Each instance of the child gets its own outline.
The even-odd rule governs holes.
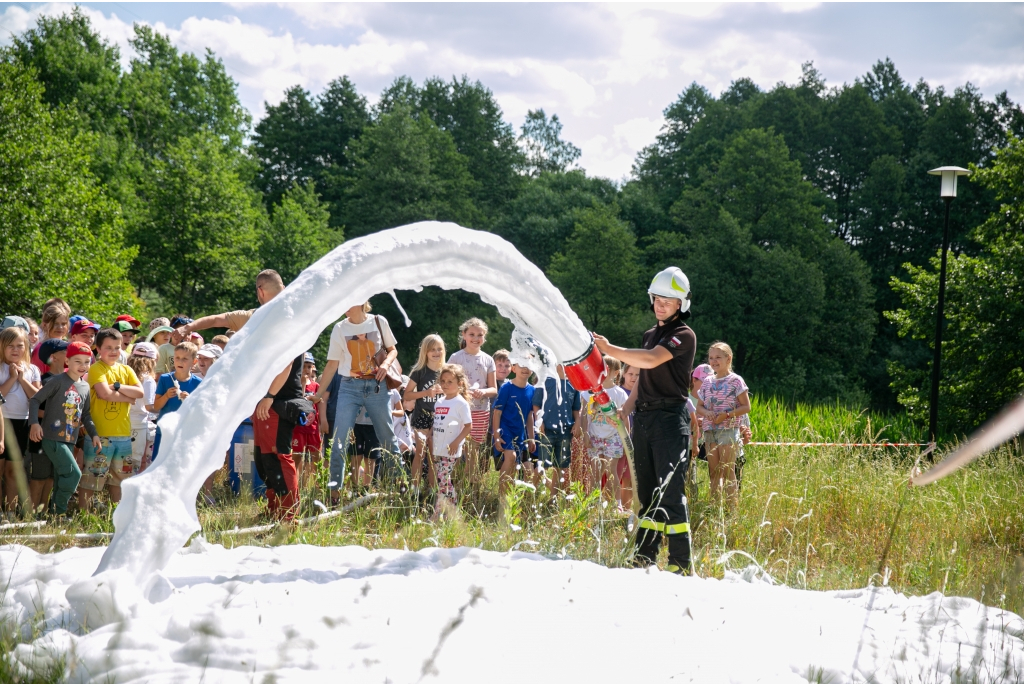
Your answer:
[[[223,351],[226,347],[230,339],[227,335],[215,335],[211,340],[211,344],[217,345]]]
[[[378,463],[380,456],[380,444],[371,420],[367,414],[365,407],[361,407],[354,422],[352,431],[353,435],[348,448],[352,466],[352,477],[353,487],[360,491],[369,487],[377,470]]]
[[[513,479],[517,464],[529,459],[535,445],[534,434],[534,415],[533,402],[534,388],[527,383],[532,371],[528,367],[513,363],[512,371],[515,375],[513,379],[503,385],[495,401],[494,424],[494,438],[495,448],[501,453],[499,491],[499,518],[504,510],[505,495]]]
[[[497,396],[496,372],[495,365],[492,357],[481,350],[481,346],[485,343],[488,329],[486,323],[475,317],[467,320],[460,327],[460,350],[452,354],[447,363],[460,365],[466,375],[470,390],[470,401],[473,420],[472,440],[479,445],[483,443],[486,438],[490,423],[491,400]],[[466,475],[472,477],[476,470],[475,459],[467,458],[465,471]]]
[[[30,400],[42,386],[39,369],[30,362],[30,352],[27,333],[20,327],[9,327],[0,332],[0,394],[6,401],[4,410],[6,418],[11,424],[13,441],[17,446],[19,452],[6,451],[3,456],[4,499],[3,506],[5,512],[17,507],[18,489],[18,478],[25,474],[24,460],[22,464],[22,475],[17,474],[14,458],[26,459],[29,446]]]
[[[98,331],[100,326],[82,317],[72,325],[69,338],[70,342],[81,342],[93,349]]]
[[[624,454],[624,448],[614,419],[605,414],[595,403],[590,392],[581,392],[581,402],[586,408],[583,431],[585,444],[590,462],[590,488],[604,491],[607,485],[607,492],[615,501],[619,500],[617,473],[615,467],[616,463]],[[604,359],[608,372],[602,386],[617,409],[621,410],[628,398],[626,391],[618,385],[621,363],[616,359],[606,355]]]
[[[300,474],[300,479],[307,479],[313,472],[314,466],[321,459],[322,439],[319,422],[319,412],[313,412],[306,425],[296,425],[292,432],[292,450],[293,458],[297,458],[301,463],[298,467]],[[316,380],[315,369],[315,359],[312,353],[307,351],[304,355],[303,362],[303,387],[307,398],[311,398],[319,389],[319,384]],[[203,348],[215,348],[219,351],[219,347],[211,343]]]
[[[221,357],[222,350],[219,346],[212,344],[206,344],[199,348],[197,354],[196,365],[194,371],[199,377],[204,378],[215,361]]]
[[[627,456],[623,454],[617,462],[616,473],[619,484],[619,505],[621,510],[630,510],[632,506],[632,500],[633,492],[632,479]],[[633,393],[639,380],[640,372],[639,367],[623,364],[620,385],[629,397]],[[626,417],[628,430],[632,431],[633,413]]]
[[[581,404],[579,392],[565,379],[564,367],[560,363],[557,367],[558,379],[546,378],[544,388],[538,388],[533,397],[534,410],[542,409],[541,438],[544,455],[544,468],[552,470],[553,488],[560,492],[568,483],[568,470],[571,466],[571,446],[573,435],[579,433],[579,424]]]
[[[390,391],[392,406],[393,428],[396,438],[396,444],[403,457],[403,463],[408,465],[414,458],[415,441],[412,436],[408,414],[405,409],[404,393],[410,382],[409,376],[403,376],[403,385]]]
[[[89,442],[85,442],[84,465],[79,491],[80,510],[88,510],[92,502],[89,494],[101,491],[109,486],[111,502],[119,502],[121,494],[120,482],[132,472],[131,423],[129,413],[130,405],[143,397],[142,385],[132,368],[118,362],[121,351],[121,333],[108,327],[99,331],[96,336],[98,360],[90,366],[88,373],[91,413],[103,449],[99,449]]]
[[[154,371],[158,350],[152,343],[141,342],[134,345],[128,364],[142,383],[143,397],[131,405],[129,412],[132,434],[132,461],[133,475],[145,470],[151,461],[156,432],[155,407],[157,381]]]
[[[175,346],[173,357],[173,371],[159,376],[155,391],[154,409],[158,412],[158,422],[152,459],[155,463],[159,455],[161,440],[161,432],[159,426],[159,419],[169,413],[177,411],[183,402],[198,386],[203,379],[191,373],[198,351],[195,345],[190,342],[182,342]]]
[[[445,346],[442,338],[436,334],[429,334],[420,342],[418,358],[409,376],[410,382],[406,387],[404,400],[415,402],[411,421],[416,445],[416,452],[412,466],[412,482],[414,488],[418,488],[426,454],[428,481],[432,488],[436,481],[436,476],[429,442],[434,420],[434,406],[442,391],[437,381],[445,359]]]
[[[38,356],[39,346],[48,339],[62,339],[68,334],[69,326],[70,309],[64,301],[59,299],[50,301],[44,308],[41,319],[41,342],[32,348],[32,363],[43,373],[48,370],[39,360]],[[64,369],[62,368],[50,370],[55,374],[62,373]]]
[[[28,338],[30,349],[34,349],[39,342],[40,330],[38,323],[34,319],[25,317],[25,320],[29,327]]]
[[[464,441],[470,434],[473,425],[469,401],[469,385],[465,374],[459,365],[448,364],[442,367],[437,381],[443,393],[443,397],[436,402],[434,408],[434,424],[432,430],[432,451],[437,468],[438,498],[434,516],[435,521],[444,513],[454,515],[456,508],[456,494],[452,480],[452,474],[456,461],[462,454],[462,446]]]
[[[730,346],[723,342],[715,342],[709,348],[708,361],[715,374],[704,379],[698,392],[697,415],[703,419],[703,427],[710,477],[710,488],[712,497],[719,496],[723,483],[730,506],[734,508],[739,503],[735,467],[736,454],[740,441],[740,417],[749,412],[750,408],[748,390],[742,377],[732,372],[732,362],[733,354]]]
[[[140,330],[138,329],[139,323],[128,315],[120,315],[111,327],[119,331],[122,335],[122,353],[120,363],[127,363],[129,357],[132,351],[133,343]]]
[[[506,381],[511,371],[512,365],[509,351],[501,348],[492,355],[495,364],[496,376],[496,387],[500,388]]]
[[[29,448],[29,453],[26,463],[28,467],[30,497],[34,511],[39,512],[50,499],[54,481],[54,472],[53,465],[39,441],[31,441]],[[37,356],[45,368],[61,369],[56,373],[47,372],[41,375],[41,383],[44,388],[50,379],[63,372],[66,366],[66,354],[69,343],[59,339],[47,339],[39,347]],[[38,410],[33,414],[37,421],[45,417],[46,402],[43,400],[39,402]],[[74,447],[73,441],[70,447]]]
[[[94,450],[99,451],[102,445],[91,415],[90,392],[89,383],[82,378],[88,373],[92,357],[91,349],[83,343],[74,342],[66,347],[67,370],[50,378],[46,384],[31,400],[31,440],[42,443],[42,448],[52,465],[53,471],[56,475],[56,485],[50,507],[52,512],[59,516],[65,515],[70,498],[80,482],[82,473],[74,457],[72,450],[80,427],[84,427],[90,438]],[[37,412],[44,403],[46,407],[41,427]]]

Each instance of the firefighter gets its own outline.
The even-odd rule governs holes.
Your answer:
[[[613,345],[603,336],[595,334],[596,345],[601,352],[640,369],[640,378],[621,413],[626,416],[635,411],[632,435],[636,476],[635,492],[640,505],[634,564],[643,567],[653,565],[656,561],[663,535],[667,537],[668,559],[666,571],[687,575],[691,572],[691,550],[687,504],[684,486],[691,456],[689,450],[690,422],[686,404],[696,345],[695,333],[684,323],[690,316],[690,286],[686,275],[677,267],[669,267],[658,273],[647,291],[658,323],[643,334],[641,349],[628,349]]]

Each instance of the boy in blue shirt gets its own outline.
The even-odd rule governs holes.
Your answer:
[[[568,476],[563,472],[571,467],[571,447],[574,434],[579,436],[581,403],[580,394],[565,378],[564,368],[560,363],[557,367],[558,378],[546,378],[544,388],[537,388],[533,398],[534,410],[543,409],[541,442],[544,456],[544,468],[553,470],[553,489],[561,491],[563,486],[562,475]]]
[[[158,412],[156,436],[154,442],[152,461],[155,462],[161,441],[161,433],[158,420],[167,414],[178,410],[183,402],[198,386],[203,379],[199,376],[192,374],[191,370],[195,364],[198,351],[196,345],[190,342],[181,342],[175,346],[173,357],[173,372],[163,374],[159,377],[155,391],[154,407]]]
[[[525,459],[529,459],[529,454],[535,449],[533,400],[534,388],[527,383],[532,371],[527,367],[513,363],[512,368],[515,377],[501,386],[494,404],[494,413],[493,417],[495,449],[502,454],[499,485],[499,518],[503,509],[506,491],[513,479],[516,465]]]

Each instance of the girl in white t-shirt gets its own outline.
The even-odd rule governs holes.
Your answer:
[[[8,439],[17,444],[23,456],[27,454],[29,445],[29,401],[41,387],[41,376],[38,368],[30,362],[30,352],[27,333],[20,327],[10,327],[0,332],[0,393],[6,400],[4,412],[6,419],[10,421],[13,430]],[[15,466],[12,460],[10,451],[5,451],[0,457],[3,461],[4,477],[4,510],[11,510],[17,506],[18,496]]]
[[[616,463],[625,452],[616,424],[617,417],[613,418],[602,412],[593,399],[592,393],[582,391],[581,400],[584,441],[590,461],[590,489],[603,489],[615,502],[619,499]],[[611,357],[605,355],[604,360],[609,372],[601,385],[618,410],[622,409],[629,395],[618,383],[622,363]]]
[[[155,366],[159,352],[154,344],[145,342],[136,343],[128,360],[127,365],[134,370],[143,387],[143,397],[135,401],[129,408],[129,416],[131,424],[132,450],[132,474],[135,475],[148,467],[151,459],[156,430],[154,405],[156,392]]]
[[[462,455],[463,443],[472,430],[472,418],[469,401],[469,385],[465,374],[459,365],[448,364],[442,367],[438,381],[444,396],[435,403],[432,436],[432,448],[437,472],[438,490],[437,505],[434,516],[435,520],[444,512],[454,513],[456,495],[452,479],[452,472],[456,462]]]

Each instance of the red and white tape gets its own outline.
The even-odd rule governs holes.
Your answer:
[[[749,445],[756,446],[782,446],[805,447],[916,447],[929,446],[931,443],[891,443],[887,442],[877,443],[843,443],[821,442],[750,442]]]

